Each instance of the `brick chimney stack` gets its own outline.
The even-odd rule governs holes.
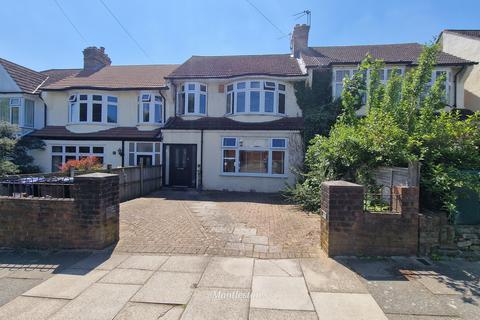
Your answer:
[[[111,60],[105,52],[105,48],[103,47],[98,48],[94,46],[92,47],[88,47],[83,50],[84,60],[84,71],[94,72],[99,70],[106,66],[111,65]]]
[[[301,50],[302,50],[308,47],[308,39],[310,26],[306,24],[296,24],[293,31],[291,38],[291,47],[292,53],[295,58],[299,58]]]

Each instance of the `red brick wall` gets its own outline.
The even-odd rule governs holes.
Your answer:
[[[393,192],[398,195],[394,204],[394,209],[398,210],[398,213],[381,214],[377,213],[364,212],[363,207],[364,190],[363,186],[343,181],[330,181],[322,184],[322,199],[321,204],[322,218],[321,225],[322,229],[321,242],[322,248],[329,256],[350,255],[364,256],[387,255],[413,255],[417,253],[418,241],[418,187],[396,187]]]
[[[16,198],[6,197],[0,197],[0,247],[51,249],[102,249],[118,241],[119,231],[119,198],[118,175],[96,173],[76,177],[73,189],[73,199]]]

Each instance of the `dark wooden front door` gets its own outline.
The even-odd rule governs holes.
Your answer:
[[[173,186],[194,187],[196,186],[196,145],[182,144],[166,144],[164,147],[164,151],[165,163],[168,164],[165,169],[167,174],[165,184]]]

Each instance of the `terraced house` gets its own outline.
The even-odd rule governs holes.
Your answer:
[[[404,44],[328,47],[311,47],[308,43],[309,25],[296,25],[292,34],[291,53],[283,54],[235,56],[194,56],[180,65],[148,65],[114,66],[103,48],[89,47],[84,50],[83,69],[52,69],[40,73],[24,70],[22,77],[36,80],[27,91],[3,92],[5,88],[14,87],[0,71],[2,96],[9,97],[9,104],[2,102],[3,109],[10,110],[10,119],[4,111],[4,119],[23,124],[12,115],[12,99],[20,94],[23,107],[29,96],[34,96],[39,106],[35,108],[36,117],[27,134],[45,140],[47,149],[33,153],[37,163],[45,172],[55,171],[66,161],[92,155],[113,166],[163,165],[163,185],[222,190],[271,192],[283,189],[286,183],[291,184],[295,182],[294,168],[302,165],[303,149],[301,132],[303,128],[302,112],[297,102],[293,84],[299,80],[312,84],[314,71],[322,71],[331,74],[332,99],[340,97],[344,77],[350,77],[367,53],[386,62],[386,67],[381,76],[383,82],[389,78],[394,68],[402,74],[415,65],[422,49],[421,44]],[[432,83],[440,74],[446,74],[446,107],[464,108],[464,88],[465,76],[475,63],[440,51],[437,65],[432,75]],[[19,119],[29,119],[24,106],[22,115]]]

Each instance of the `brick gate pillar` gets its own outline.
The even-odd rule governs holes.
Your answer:
[[[119,178],[117,174],[99,173],[93,173],[89,174],[81,175],[75,177],[74,188],[74,196],[77,209],[77,217],[81,232],[74,238],[78,239],[78,247],[100,249],[104,248],[118,241],[119,237]]]
[[[321,184],[321,246],[328,256],[343,255],[356,255],[356,230],[358,221],[362,219],[363,209],[364,187],[360,185],[344,181],[328,181]]]

